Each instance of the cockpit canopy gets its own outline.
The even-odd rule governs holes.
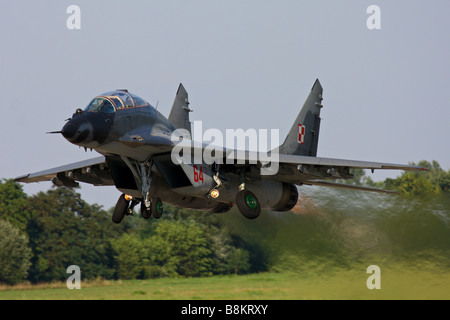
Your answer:
[[[118,90],[114,91],[108,92],[94,98],[87,106],[84,111],[87,112],[92,112],[113,113],[117,110],[125,108],[142,107],[149,106],[149,103],[143,99],[131,93],[126,90]]]

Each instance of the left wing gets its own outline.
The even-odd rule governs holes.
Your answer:
[[[95,185],[114,185],[111,175],[104,156],[98,157],[57,167],[50,169],[33,173],[25,174],[14,179],[15,181],[27,183],[43,181],[52,181],[56,186],[78,187],[77,181],[89,183]]]
[[[300,185],[313,185],[329,187],[336,187],[349,189],[369,191],[385,193],[395,193],[395,191],[337,183],[323,180],[325,179],[349,179],[354,178],[349,169],[361,169],[380,170],[394,170],[417,171],[428,170],[423,167],[411,165],[351,160],[294,155],[278,154],[272,154],[270,158],[272,162],[264,164],[261,160],[258,160],[257,165],[261,167],[264,166],[276,167],[271,175],[267,175],[267,177],[278,181]],[[247,152],[241,156],[237,153],[229,152],[227,158],[249,162],[255,159],[260,159],[257,153]]]
[[[384,193],[397,193],[394,191],[337,183],[321,179],[349,179],[353,177],[349,169],[369,169],[373,172],[375,169],[380,170],[394,170],[417,171],[427,170],[425,168],[413,165],[396,164],[388,163],[361,161],[340,159],[300,156],[294,155],[279,155],[279,172],[275,174],[273,178],[279,181],[293,183],[301,186],[301,184],[343,188]]]

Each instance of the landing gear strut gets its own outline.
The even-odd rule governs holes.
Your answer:
[[[143,202],[142,200],[141,205],[141,216],[145,219],[149,219],[151,217],[152,213],[152,212],[151,208],[147,208],[147,207],[144,200]]]
[[[150,187],[152,178],[151,175],[151,171],[152,161],[148,161],[140,163],[140,171],[139,169],[141,184],[141,191],[142,195],[141,208],[141,215],[146,219],[150,218],[151,214],[156,219],[160,218],[163,212],[163,205],[161,201],[158,197],[151,199],[150,196]]]
[[[151,161],[147,161],[145,162],[141,162],[140,165],[140,170],[141,190],[142,195],[141,210],[144,209],[148,212],[149,210],[151,215],[151,207],[150,192],[151,178],[152,180],[151,173],[151,165],[152,165]]]

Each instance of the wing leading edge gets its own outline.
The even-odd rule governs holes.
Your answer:
[[[41,171],[27,174],[17,177],[14,180],[18,182],[28,183],[44,181],[53,181],[56,185],[61,186],[77,187],[78,185],[76,181],[86,182],[95,185],[114,185],[114,183],[109,172],[104,156],[94,158],[69,164]]]
[[[346,167],[354,169],[368,169],[375,170],[375,169],[390,170],[420,171],[426,170],[427,169],[419,166],[411,165],[397,164],[377,162],[363,161],[356,160],[338,159],[330,158],[314,157],[291,155],[279,154],[279,162],[282,163],[304,165],[324,166],[331,167]]]

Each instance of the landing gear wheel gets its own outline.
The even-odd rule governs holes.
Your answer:
[[[126,201],[124,193],[119,198],[113,212],[112,217],[112,221],[117,224],[121,222],[126,214],[129,206],[130,201]]]
[[[155,219],[159,219],[161,216],[164,210],[163,209],[163,202],[159,199],[161,198],[153,198],[152,201],[151,208],[153,215],[153,216]]]
[[[143,199],[141,202],[141,216],[145,219],[149,219],[151,217],[152,213],[152,207],[149,207],[149,208],[145,205],[145,201]]]
[[[236,198],[236,203],[241,214],[245,216],[248,219],[254,219],[258,217],[260,215],[261,211],[261,207],[259,202],[256,196],[251,192],[247,190],[242,190],[237,193]]]

